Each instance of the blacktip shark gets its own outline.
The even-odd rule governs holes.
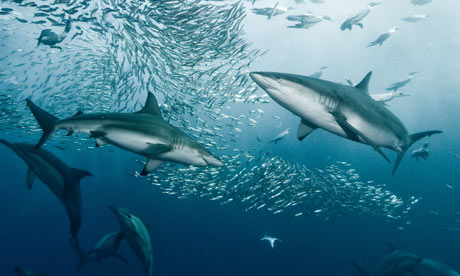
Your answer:
[[[92,175],[87,171],[68,167],[67,165],[50,152],[44,149],[34,149],[34,145],[21,143],[11,143],[0,138],[0,142],[13,150],[20,158],[24,160],[28,167],[26,180],[28,188],[31,189],[34,181],[37,178],[47,186],[58,198],[64,206],[70,221],[71,235],[74,241],[78,244],[78,232],[81,226],[82,220],[82,204],[80,184],[80,180],[84,177]]]
[[[118,251],[121,243],[119,239],[119,232],[110,233],[102,237],[90,251],[84,252],[81,250],[79,246],[72,241],[71,242],[76,252],[79,259],[79,263],[76,271],[80,271],[86,263],[93,261],[102,262],[103,259],[110,257],[114,257],[122,261],[126,264],[128,263],[127,259]]]
[[[19,267],[15,267],[14,270],[18,276],[46,276],[46,274],[35,271],[25,270]]]
[[[149,158],[140,175],[147,175],[159,167],[166,161],[198,166],[223,166],[223,163],[210,152],[181,131],[164,120],[155,97],[152,93],[148,93],[145,105],[141,110],[133,113],[106,113],[84,114],[80,111],[73,116],[61,120],[34,104],[29,98],[25,101],[44,132],[35,148],[41,147],[53,133],[60,129],[66,129],[69,136],[75,132],[82,132],[90,135],[90,137],[95,138],[97,147],[107,143]]]
[[[377,271],[372,274],[363,269],[360,265],[353,261],[351,262],[354,268],[363,276],[384,276],[407,275],[417,275],[416,270],[420,265],[423,259],[417,255],[407,252],[399,250],[395,250],[392,244],[388,244],[390,252],[382,261]]]
[[[267,240],[265,241],[269,242],[270,245],[272,249],[275,247],[275,242],[277,241],[281,242],[281,240],[275,237],[271,237],[266,235],[262,238],[260,239],[263,240]]]
[[[320,128],[350,140],[370,145],[390,163],[392,163],[379,147],[383,147],[395,150],[398,154],[393,170],[393,175],[398,167],[405,153],[412,144],[424,137],[439,133],[439,130],[427,131],[409,135],[405,126],[394,114],[380,103],[374,100],[369,96],[368,87],[372,72],[368,73],[362,81],[356,86],[351,86],[305,76],[285,73],[267,72],[251,72],[250,76],[273,100],[302,119],[298,129],[298,139],[302,140],[316,129]]]
[[[109,208],[116,216],[120,224],[120,232],[117,237],[117,241],[126,240],[139,259],[140,259],[144,267],[145,273],[148,276],[152,275],[153,265],[153,251],[150,236],[148,231],[141,219],[134,215],[129,211],[125,209],[111,206]]]

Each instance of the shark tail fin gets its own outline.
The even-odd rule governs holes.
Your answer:
[[[78,264],[76,270],[76,271],[80,271],[83,267],[87,261],[87,254],[85,254],[81,248],[78,241],[72,238],[70,238],[70,242],[77,256],[78,260]]]
[[[359,265],[354,261],[351,261],[352,266],[359,272],[361,276],[371,276],[371,274],[365,270]]]
[[[398,152],[398,156],[395,163],[392,173],[393,176],[395,172],[404,156],[405,152],[416,142],[421,139],[427,136],[430,136],[434,134],[439,134],[443,132],[439,130],[432,130],[430,131],[421,132],[410,135],[410,143],[406,146],[400,151]]]
[[[49,137],[54,131],[55,123],[60,119],[55,116],[42,109],[33,103],[30,99],[26,99],[27,106],[28,106],[41,128],[42,128],[43,132],[42,136],[39,141],[35,147],[35,149],[37,149],[44,144]]]

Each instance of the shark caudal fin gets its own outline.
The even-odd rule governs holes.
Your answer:
[[[352,261],[351,262],[352,266],[359,272],[361,276],[371,276],[371,274],[365,270],[359,265],[356,262]]]
[[[398,152],[398,154],[392,173],[393,176],[395,172],[404,156],[405,152],[416,142],[421,139],[427,136],[430,136],[434,134],[439,134],[443,132],[439,130],[431,130],[433,131],[429,131],[421,132],[410,135],[410,143],[403,148],[402,149],[402,150]]]
[[[54,131],[54,129],[55,123],[60,119],[42,109],[33,103],[30,99],[26,99],[27,106],[28,106],[41,128],[42,128],[43,132],[42,136],[37,144],[36,143],[35,149],[37,149],[44,144],[49,137]]]
[[[81,248],[77,240],[70,238],[70,242],[77,256],[78,260],[78,264],[76,270],[76,271],[80,271],[83,267],[87,261],[87,254],[85,254]]]

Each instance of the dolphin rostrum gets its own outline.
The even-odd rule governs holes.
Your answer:
[[[27,176],[26,178],[28,188],[31,189],[34,181],[37,178],[43,182],[58,198],[64,206],[70,220],[71,236],[78,246],[78,232],[81,226],[82,220],[82,204],[80,184],[80,180],[84,177],[91,176],[90,172],[83,170],[68,167],[67,165],[50,152],[42,148],[35,150],[33,144],[17,143],[11,143],[0,138],[0,142],[13,150],[28,166]]]
[[[113,257],[118,258],[126,264],[128,263],[127,259],[120,253],[119,254],[118,250],[120,246],[119,236],[118,238],[119,232],[108,234],[101,238],[92,249],[86,252],[83,252],[78,245],[71,241],[73,247],[76,252],[79,259],[79,263],[77,269],[78,272],[83,268],[84,264],[93,261],[101,262],[104,258]]]
[[[351,86],[324,80],[293,74],[269,72],[253,72],[249,75],[272,98],[280,105],[301,118],[298,133],[298,139],[302,140],[316,129],[321,128],[335,134],[354,141],[370,145],[389,162],[391,163],[380,147],[384,147],[396,151],[398,155],[393,170],[393,175],[405,153],[412,144],[424,137],[442,132],[438,130],[422,132],[410,135],[402,122],[389,110],[380,103],[369,97],[368,86],[372,72],[368,73],[362,81],[356,86]]]
[[[120,224],[120,232],[117,237],[117,241],[126,240],[139,259],[140,259],[144,267],[145,273],[148,276],[152,275],[153,263],[153,251],[150,236],[148,231],[146,227],[142,221],[136,216],[126,209],[109,206],[110,210],[115,214]]]
[[[180,130],[167,122],[163,119],[156,99],[152,93],[148,93],[146,102],[142,110],[132,113],[108,113],[84,114],[80,111],[73,116],[61,120],[37,106],[30,99],[26,100],[28,106],[43,130],[43,134],[35,148],[39,148],[57,129],[67,129],[69,135],[75,132],[81,132],[89,134],[91,138],[96,138],[96,146],[108,143],[148,158],[141,175],[146,175],[158,168],[163,162],[168,161],[197,166],[223,166],[222,162],[211,153]]]

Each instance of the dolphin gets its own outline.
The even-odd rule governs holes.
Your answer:
[[[302,140],[316,129],[320,128],[345,138],[358,142],[370,145],[389,162],[391,163],[380,147],[388,148],[397,152],[398,156],[392,172],[394,174],[404,155],[411,145],[422,138],[442,132],[438,130],[427,131],[409,135],[405,126],[394,114],[380,103],[374,100],[369,96],[368,87],[372,72],[368,73],[358,85],[352,86],[295,74],[268,72],[251,72],[250,76],[273,100],[302,119],[298,129],[298,139]]]
[[[24,270],[23,269],[19,267],[15,267],[14,270],[18,276],[45,276],[47,275],[39,272],[34,271]]]
[[[96,147],[108,143],[148,158],[145,166],[140,175],[147,175],[159,167],[166,161],[198,166],[223,166],[222,162],[211,153],[180,130],[167,122],[163,119],[156,99],[152,93],[148,93],[146,102],[142,110],[132,113],[107,113],[83,114],[80,110],[73,116],[61,120],[37,106],[29,99],[25,100],[29,108],[43,130],[43,134],[35,148],[39,148],[54,132],[60,129],[68,129],[68,135],[78,132],[86,133],[96,140]]]
[[[130,246],[137,256],[141,261],[144,267],[145,273],[148,276],[152,275],[153,265],[153,251],[150,236],[148,231],[146,227],[142,221],[137,217],[127,210],[122,208],[118,208],[111,206],[109,208],[116,216],[120,224],[121,229],[119,235],[117,236],[117,240],[120,241],[123,239],[127,241]]]
[[[37,178],[47,186],[58,198],[64,206],[70,221],[71,236],[78,245],[78,232],[81,226],[82,220],[82,203],[80,185],[80,180],[84,177],[91,176],[91,173],[85,170],[71,168],[47,150],[41,148],[35,150],[33,144],[17,143],[11,143],[0,138],[0,142],[14,151],[20,158],[24,160],[28,167],[26,180],[28,188],[31,189],[34,181]]]
[[[419,267],[423,259],[411,253],[399,250],[395,250],[393,246],[389,244],[390,253],[383,259],[376,273],[371,274],[358,265],[356,262],[352,261],[352,264],[359,273],[363,276],[397,276],[410,275],[412,274],[417,275],[415,269]]]
[[[128,263],[127,259],[120,253],[118,251],[120,244],[118,238],[119,232],[114,232],[116,233],[111,233],[106,235],[99,240],[93,248],[87,252],[83,252],[78,245],[71,241],[72,244],[79,258],[79,263],[76,271],[80,271],[86,262],[95,261],[100,262],[104,259],[108,257],[114,257],[119,259],[126,264]]]
[[[274,248],[275,244],[276,240],[277,241],[281,242],[281,240],[275,237],[271,237],[266,235],[262,238],[260,239],[263,240],[267,240],[265,241],[269,242],[270,245],[272,249]]]

